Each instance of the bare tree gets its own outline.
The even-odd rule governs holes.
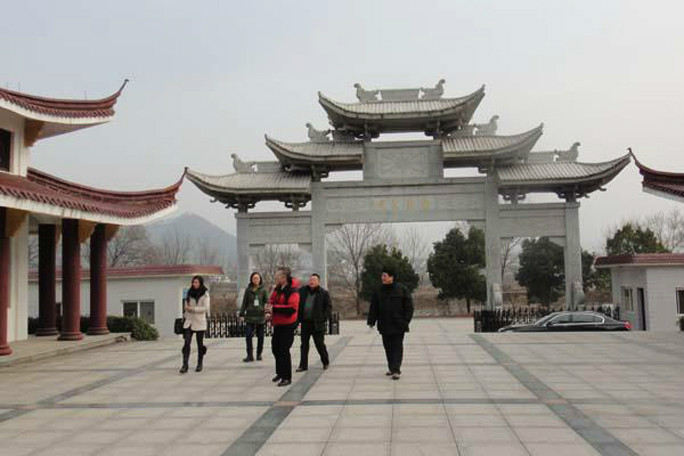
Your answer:
[[[108,267],[120,267],[147,264],[154,262],[155,256],[154,248],[148,236],[147,231],[143,226],[129,226],[119,228],[118,232],[107,244]],[[89,259],[89,243],[84,244],[84,252]]]
[[[421,234],[417,228],[411,227],[403,233],[400,237],[398,246],[402,252],[409,260],[414,270],[419,276],[419,283],[422,284],[427,276],[427,261],[430,249],[430,245]]]
[[[206,238],[195,238],[194,243],[194,260],[197,264],[206,265],[215,265],[222,264],[223,260],[219,258],[220,256],[217,251]]]
[[[675,208],[669,212],[659,212],[644,218],[643,226],[649,228],[653,231],[664,247],[671,251],[676,252],[684,251],[684,213],[677,208]]]
[[[360,304],[361,274],[363,267],[363,259],[368,250],[374,245],[381,243],[396,244],[396,237],[392,229],[388,226],[380,224],[348,224],[335,231],[331,236],[331,253],[336,258],[335,271],[337,275],[343,279],[345,285],[351,289],[356,303],[357,316],[361,314]]]
[[[509,238],[502,243],[501,254],[501,272],[502,278],[505,277],[506,272],[510,272],[512,270],[515,263],[514,252],[521,242],[523,238]]]
[[[299,268],[301,260],[301,252],[295,245],[273,244],[269,244],[258,251],[254,258],[255,265],[257,269],[261,274],[264,280],[269,283],[274,283],[275,274],[278,268],[285,266],[294,271]]]
[[[188,235],[181,233],[175,226],[171,229],[165,231],[161,237],[159,242],[156,247],[158,259],[161,264],[171,265],[188,263],[190,256],[192,242]]]
[[[38,236],[36,235],[29,235],[28,252],[28,262],[29,268],[34,269],[38,267],[38,259],[39,253]]]

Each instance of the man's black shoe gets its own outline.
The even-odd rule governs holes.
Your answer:
[[[253,358],[248,356],[249,357],[244,358],[243,361],[244,362],[253,362],[254,360]]]
[[[282,387],[290,385],[292,383],[291,380],[286,380],[282,379],[277,385],[278,387]]]
[[[277,382],[281,381],[281,377],[277,375],[272,378],[272,382]]]
[[[198,373],[202,371],[203,370],[203,366],[200,364],[198,364],[195,370],[195,372],[199,372]]]
[[[187,373],[189,368],[188,365],[183,365],[178,373],[183,374]]]
[[[263,360],[262,355],[257,355],[257,361],[261,361]]]
[[[307,369],[309,368],[298,367],[296,370],[296,372],[301,372],[309,370]]]

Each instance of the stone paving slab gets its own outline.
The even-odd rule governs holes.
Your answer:
[[[330,369],[323,371],[312,346],[309,372],[295,375],[293,386],[283,389],[272,385],[273,360],[267,349],[264,362],[242,363],[244,340],[211,340],[203,373],[178,374],[181,341],[131,342],[0,368],[0,455],[96,455],[156,455],[291,454],[306,455],[549,455],[553,456],[611,454],[684,455],[684,391],[679,382],[684,375],[684,339],[680,333],[662,334],[629,333],[618,336],[607,334],[471,334],[472,321],[459,319],[416,320],[406,338],[402,380],[388,380],[380,337],[360,322],[342,322],[342,335],[326,339],[334,360]],[[298,342],[292,349],[294,365],[299,361]]]

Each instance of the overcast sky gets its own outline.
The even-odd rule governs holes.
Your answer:
[[[288,141],[305,141],[307,120],[322,128],[328,123],[315,95],[320,90],[340,101],[354,101],[353,82],[372,88],[428,86],[445,77],[447,96],[461,96],[486,83],[486,95],[473,120],[484,123],[494,114],[500,115],[499,134],[515,134],[545,122],[545,131],[536,149],[566,148],[580,140],[580,160],[590,162],[614,159],[631,147],[645,164],[663,170],[684,171],[684,1],[503,1],[296,1],[288,2],[56,1],[6,1],[2,8],[0,85],[42,96],[97,99],[115,92],[125,77],[132,80],[117,105],[117,116],[110,124],[39,142],[32,152],[33,167],[89,185],[125,190],[163,187],[179,179],[184,167],[215,174],[232,172],[229,156],[233,151],[249,161],[274,158],[263,144],[263,133]],[[582,247],[600,249],[606,228],[625,219],[684,205],[642,193],[637,169],[632,164],[603,191],[581,201]],[[187,182],[179,193],[179,210],[197,213],[234,232],[233,212],[217,205]]]

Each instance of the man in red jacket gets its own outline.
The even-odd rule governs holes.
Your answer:
[[[276,375],[272,380],[280,387],[290,385],[292,378],[292,367],[290,351],[294,341],[294,334],[297,326],[299,302],[299,292],[293,284],[290,268],[282,268],[277,271],[275,276],[276,286],[270,298],[273,331],[272,342],[272,352],[274,356],[276,365]]]

